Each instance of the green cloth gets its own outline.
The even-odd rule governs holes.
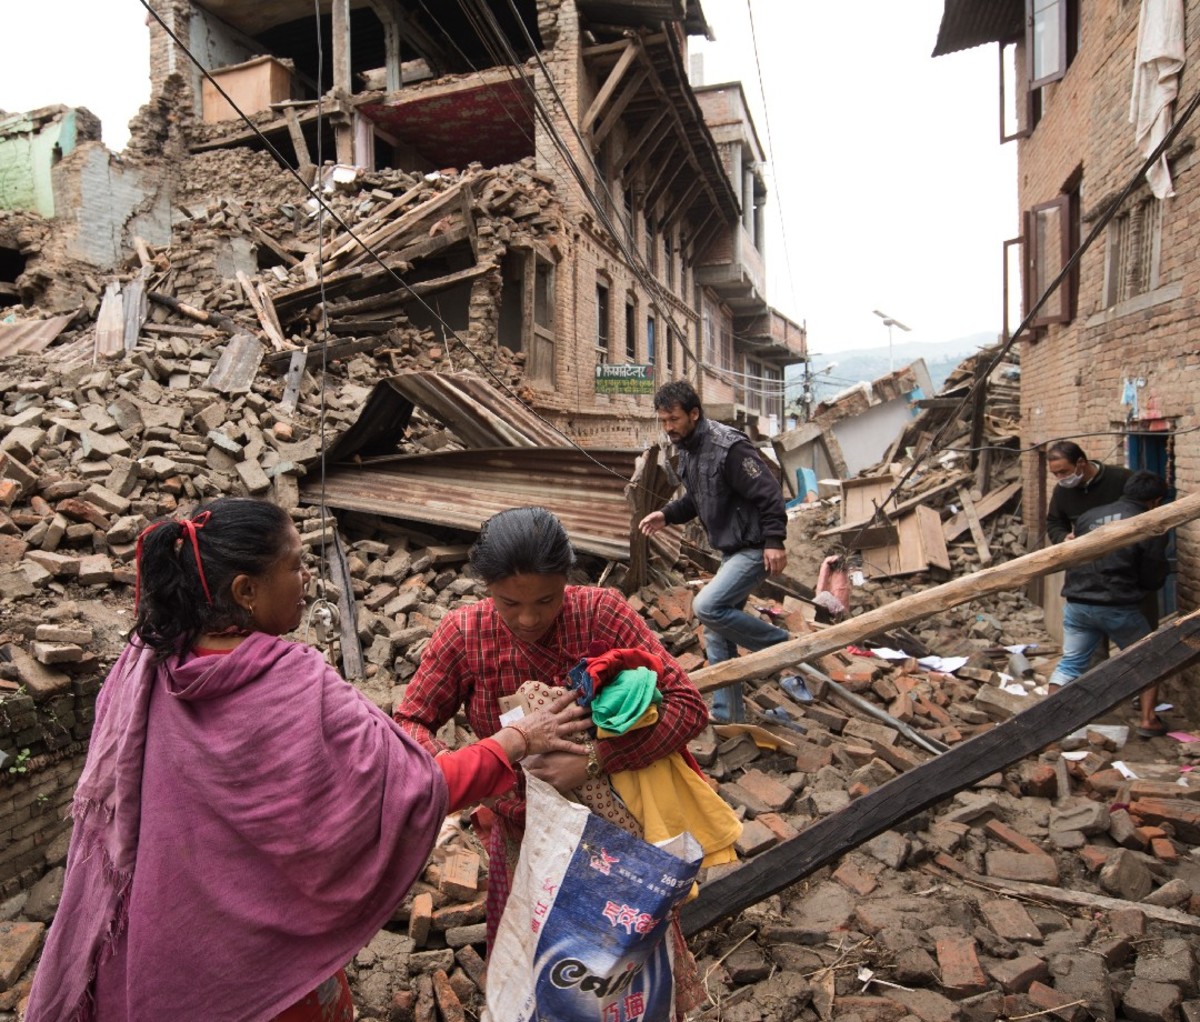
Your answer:
[[[662,701],[662,696],[657,687],[657,674],[644,666],[621,671],[603,687],[591,704],[593,722],[597,727],[619,734],[625,733],[640,719],[651,705],[656,705]]]

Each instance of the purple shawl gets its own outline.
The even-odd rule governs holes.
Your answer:
[[[153,652],[132,644],[122,653],[101,690],[87,762],[78,784],[64,893],[35,975],[27,1022],[146,1020],[269,1019],[335,973],[381,928],[423,868],[448,805],[445,781],[430,756],[308,647],[256,632],[229,654],[153,663]]]

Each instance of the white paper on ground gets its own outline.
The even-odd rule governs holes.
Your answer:
[[[1086,740],[1087,731],[1091,731],[1101,734],[1115,742],[1119,748],[1123,746],[1129,737],[1129,727],[1125,725],[1106,725],[1092,724],[1071,733],[1066,739]]]

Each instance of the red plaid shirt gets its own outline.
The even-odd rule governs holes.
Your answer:
[[[640,768],[683,748],[707,723],[707,710],[703,698],[647,625],[618,592],[608,588],[566,586],[562,610],[549,632],[536,643],[525,643],[513,637],[488,599],[452,612],[442,619],[422,656],[421,663],[394,715],[399,725],[434,755],[445,747],[434,738],[436,731],[464,706],[468,722],[477,737],[490,736],[500,729],[500,697],[514,694],[523,682],[532,678],[548,684],[565,685],[566,672],[584,657],[617,648],[639,648],[662,658],[664,668],[657,682],[663,696],[657,724],[597,743],[597,754],[606,773]]]
[[[615,648],[638,648],[661,657],[664,667],[657,680],[662,696],[657,724],[597,743],[597,754],[606,773],[638,769],[680,750],[707,725],[707,709],[702,697],[675,660],[618,592],[604,588],[567,586],[561,611],[550,631],[535,644],[521,642],[512,636],[489,599],[455,610],[442,619],[422,655],[421,663],[393,717],[401,727],[434,755],[445,748],[435,737],[436,731],[463,707],[475,736],[482,738],[499,731],[500,697],[514,694],[523,682],[532,678],[548,684],[565,684],[566,672],[586,656],[594,656]],[[488,839],[489,877],[487,900],[488,946],[490,951],[509,891],[515,855],[524,827],[524,775],[517,770],[517,789],[497,799],[494,807],[500,819]]]

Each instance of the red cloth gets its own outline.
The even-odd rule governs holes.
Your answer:
[[[594,682],[594,693],[598,694],[609,681],[622,671],[640,667],[644,667],[658,675],[662,670],[662,661],[660,657],[639,649],[618,648],[610,650],[599,656],[589,658],[586,669]]]
[[[440,755],[434,761],[445,777],[449,791],[449,811],[455,811],[483,799],[499,795],[511,789],[516,781],[516,774],[504,751],[494,739],[487,738],[460,749]]]
[[[535,679],[548,684],[564,684],[567,672],[586,656],[598,656],[601,649],[640,648],[662,660],[658,686],[663,695],[657,724],[597,743],[597,754],[606,773],[640,768],[681,749],[707,725],[707,710],[702,696],[643,621],[616,590],[567,585],[562,609],[551,630],[534,645],[513,638],[489,599],[454,611],[442,618],[394,716],[402,729],[435,754],[444,747],[434,738],[438,729],[464,706],[471,729],[481,738],[499,731],[500,697],[514,694],[524,680]],[[498,799],[495,808],[502,824],[494,830],[490,853],[488,904],[489,931],[493,932],[507,896],[507,865],[500,838],[519,842],[524,823],[524,789],[519,775],[515,791]]]

